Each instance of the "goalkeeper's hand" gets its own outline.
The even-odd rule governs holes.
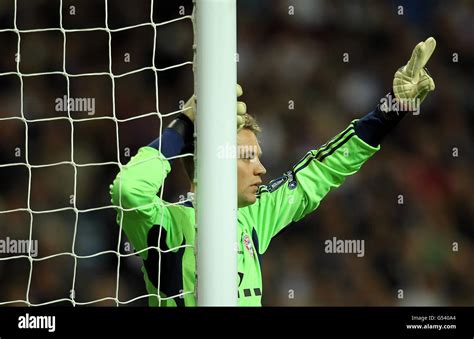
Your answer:
[[[186,103],[183,107],[183,113],[190,118],[190,119],[194,124],[196,113],[196,99],[194,94]],[[239,127],[239,116],[243,116],[246,112],[247,108],[245,103],[241,101],[237,101],[237,118],[238,122],[237,124]],[[238,84],[237,85],[237,98],[241,96],[243,93],[242,87]]]
[[[413,51],[410,59],[407,64],[398,70],[395,74],[393,82],[393,91],[396,97],[404,104],[420,104],[425,98],[427,94],[435,89],[435,85],[433,80],[424,68],[431,56],[436,46],[436,41],[432,36],[425,41],[418,43]]]

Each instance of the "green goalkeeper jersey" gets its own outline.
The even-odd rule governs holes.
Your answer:
[[[143,260],[142,270],[149,294],[157,295],[158,288],[160,297],[154,296],[149,297],[149,306],[196,306],[196,261],[194,249],[196,232],[195,225],[195,211],[191,206],[167,204],[162,201],[157,194],[170,170],[170,164],[160,151],[152,147],[141,147],[137,154],[124,166],[111,187],[112,202],[123,209],[118,209],[117,221]],[[290,223],[298,221],[317,208],[321,201],[331,188],[341,185],[346,177],[358,171],[364,162],[380,148],[372,146],[363,141],[354,131],[354,121],[349,127],[318,149],[310,151],[290,170],[279,178],[259,187],[256,202],[249,206],[238,209],[238,296],[238,306],[260,306],[263,291],[260,256],[266,251],[272,238]],[[153,249],[143,250],[152,246],[159,246],[160,250]]]

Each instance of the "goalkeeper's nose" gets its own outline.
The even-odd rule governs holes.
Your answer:
[[[254,174],[257,176],[261,176],[265,174],[266,174],[266,169],[260,161],[259,159],[258,159],[255,165]]]

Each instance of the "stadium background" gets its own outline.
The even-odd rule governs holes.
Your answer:
[[[433,35],[439,45],[428,65],[437,87],[422,106],[422,115],[407,117],[382,145],[382,150],[340,188],[328,195],[314,214],[293,225],[273,241],[263,260],[264,305],[474,305],[473,151],[473,39],[474,6],[472,1],[331,1],[316,0],[268,1],[238,0],[238,81],[244,88],[244,100],[264,129],[260,137],[267,171],[265,182],[280,175],[307,152],[328,140],[352,120],[372,110],[380,97],[389,92],[394,72],[407,61],[416,43]],[[64,120],[28,124],[29,161],[35,165],[71,160],[71,124]],[[73,282],[74,259],[68,255],[34,263],[29,300],[34,304],[69,297]],[[75,300],[84,302],[116,295],[117,256],[109,254],[77,261]],[[117,161],[115,126],[113,121],[74,122],[74,153],[76,163]],[[32,170],[31,209],[42,210],[71,206],[68,202],[73,191],[74,171],[70,164]],[[96,32],[67,33],[66,69],[71,73],[108,71],[108,33]],[[117,248],[118,230],[112,208],[79,214],[75,254],[87,255]],[[149,26],[112,34],[113,72],[117,74],[152,65],[153,30]],[[61,32],[22,33],[21,71],[25,73],[62,70],[62,36]],[[154,77],[152,70],[116,79],[116,114],[120,119],[155,111]],[[67,115],[55,110],[54,99],[66,95],[66,80],[61,74],[24,78],[24,113],[30,119]],[[32,238],[39,240],[39,257],[72,250],[74,234],[74,211],[35,215]],[[156,67],[165,67],[192,59],[192,27],[189,19],[158,27]],[[82,209],[110,205],[108,187],[119,168],[111,166],[77,168],[77,208]],[[159,73],[159,104],[161,113],[173,112],[192,93],[193,81],[190,65]],[[158,136],[159,118],[150,117],[119,124],[120,158],[124,164],[135,151]],[[109,76],[71,78],[71,97],[95,97],[95,116],[112,116],[112,88]],[[59,1],[19,0],[17,23],[20,29],[59,27]],[[27,258],[0,262],[0,302],[25,298],[30,268]],[[0,211],[27,206],[28,170],[24,167],[1,168]],[[104,27],[104,1],[64,0],[63,21],[65,28]],[[24,162],[25,132],[23,121],[0,121],[0,163]],[[109,27],[115,28],[149,21],[149,1],[109,1]],[[145,293],[137,256],[120,260],[120,301],[125,301]],[[0,117],[20,116],[20,93],[18,76],[0,76]],[[30,223],[28,212],[0,214],[0,238],[28,239]],[[365,239],[365,257],[324,253],[325,239]],[[0,33],[0,73],[14,70],[18,36],[14,33]],[[164,198],[176,202],[188,187],[182,167],[176,161],[165,185]],[[179,17],[179,5],[190,15],[191,1],[155,1],[155,23]],[[14,0],[2,1],[0,8],[0,29],[13,27]],[[76,16],[66,15],[70,5],[76,6]],[[72,112],[72,117],[87,118],[85,112]],[[14,157],[17,146],[22,150],[22,157]],[[343,53],[349,53],[349,63],[343,63]],[[398,300],[398,290],[403,288],[404,298]],[[116,305],[112,300],[94,305]],[[130,62],[124,62],[124,53],[130,53]],[[454,241],[460,246],[457,252],[452,251]],[[129,305],[146,305],[143,299]],[[453,53],[458,53],[459,62],[453,62]],[[401,4],[405,15],[396,14]]]

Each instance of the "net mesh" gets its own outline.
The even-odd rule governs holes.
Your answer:
[[[24,297],[11,300],[0,300],[0,305],[19,304],[37,306],[67,302],[73,305],[88,305],[110,300],[117,305],[128,304],[141,299],[145,299],[153,295],[145,294],[129,299],[123,300],[119,299],[121,262],[126,258],[151,249],[158,249],[161,263],[161,253],[177,250],[172,248],[165,251],[158,246],[148,247],[139,252],[131,253],[122,253],[123,239],[121,223],[116,249],[101,251],[85,255],[78,254],[76,249],[78,241],[88,241],[92,239],[78,239],[79,221],[91,213],[106,210],[123,212],[130,211],[120,206],[110,205],[81,209],[77,204],[78,188],[78,169],[112,165],[122,169],[120,144],[119,123],[150,117],[158,118],[160,125],[159,135],[162,131],[163,119],[181,113],[183,108],[167,112],[160,112],[158,80],[160,74],[168,70],[192,66],[192,60],[159,68],[156,63],[157,45],[157,28],[181,21],[188,21],[192,25],[193,15],[182,15],[174,19],[158,22],[154,21],[154,0],[150,0],[150,14],[148,22],[113,29],[109,27],[110,11],[109,1],[105,0],[105,18],[103,27],[73,29],[64,27],[65,0],[59,1],[59,27],[35,29],[20,29],[17,22],[19,7],[18,0],[14,0],[14,11],[13,28],[0,29],[0,33],[14,33],[17,37],[16,70],[0,73],[0,77],[16,76],[20,84],[20,116],[8,116],[0,115],[0,125],[10,121],[20,121],[24,126],[24,161],[1,163],[0,169],[24,167],[27,171],[28,177],[26,207],[0,210],[0,217],[19,212],[26,212],[29,217],[29,233],[27,253],[0,256],[0,274],[2,263],[26,259],[30,262],[27,286]],[[41,118],[28,117],[25,113],[24,79],[56,74],[66,80],[66,95],[65,116],[60,116]],[[68,207],[41,210],[33,208],[31,203],[32,187],[32,171],[36,169],[49,169],[62,165],[72,166],[73,172],[73,189]],[[117,155],[117,161],[80,163],[75,152],[75,123],[87,121],[102,121],[113,121],[115,128],[115,139]],[[64,121],[70,125],[70,160],[43,164],[35,164],[30,161],[30,153],[28,140],[32,123]],[[68,69],[67,58],[68,37],[70,33],[104,31],[108,37],[108,71],[104,72],[76,73]],[[142,27],[149,27],[153,29],[153,40],[151,65],[118,74],[113,71],[112,40],[113,34],[138,29]],[[100,257],[111,254],[117,257],[115,288],[115,294],[92,300],[77,300],[76,294],[78,273],[78,260]],[[22,51],[21,39],[27,34],[52,31],[61,33],[63,41],[62,48],[62,71],[35,72],[31,73],[22,71],[21,52],[28,53],[32,51]],[[44,256],[39,251],[38,256],[33,256],[33,231],[35,219],[44,214],[67,212],[74,212],[74,223],[71,250]],[[69,104],[71,100],[71,79],[78,78],[98,77],[105,76],[110,79],[112,91],[111,116],[101,116],[75,117]],[[36,302],[31,299],[33,270],[38,263],[66,256],[73,259],[73,272],[69,295],[44,302]],[[126,118],[120,118],[117,113],[116,100],[116,81],[145,71],[152,71],[154,75],[155,97],[155,110]],[[195,291],[184,291],[179,295],[167,296],[167,299],[179,297]],[[164,203],[164,206],[184,203],[182,199],[174,203]],[[188,153],[175,157],[193,156]],[[159,194],[163,199],[163,188]],[[109,181],[102,184],[108,187]]]

